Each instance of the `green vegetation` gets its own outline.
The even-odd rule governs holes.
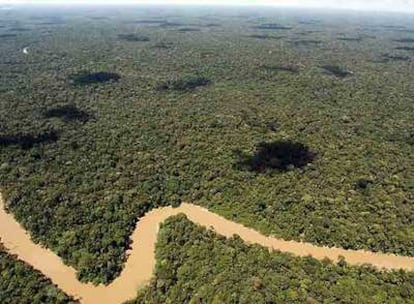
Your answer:
[[[121,77],[117,73],[103,72],[98,72],[94,73],[91,73],[83,74],[73,77],[72,82],[75,85],[88,85],[92,84],[110,82],[114,82],[118,81]]]
[[[319,40],[315,40],[309,39],[307,40],[305,39],[301,40],[296,40],[292,42],[293,44],[297,45],[301,45],[308,46],[317,45],[322,43],[323,42]]]
[[[184,78],[175,80],[170,80],[166,82],[161,84],[157,87],[159,91],[168,90],[173,90],[182,91],[191,90],[200,87],[209,85],[211,82],[210,80],[204,77],[194,76],[189,76]]]
[[[118,37],[123,40],[135,42],[145,42],[150,40],[149,37],[143,35],[137,34],[122,34],[118,35]]]
[[[265,23],[267,24],[262,24],[254,27],[254,28],[264,30],[288,30],[293,28],[286,26],[278,24],[272,23]]]
[[[344,41],[350,41],[361,42],[362,40],[362,38],[360,37],[338,37],[337,40]]]
[[[23,32],[30,31],[30,29],[26,28],[17,27],[13,27],[8,29],[11,31],[18,32]]]
[[[410,51],[414,51],[414,47],[402,46],[401,47],[397,47],[394,49],[401,50]]]
[[[393,41],[404,43],[414,43],[414,38],[402,38],[398,39],[396,39]]]
[[[46,111],[44,114],[46,118],[60,118],[66,121],[80,121],[84,122],[88,121],[91,117],[91,115],[86,112],[79,109],[78,109],[75,105],[71,104],[70,105],[66,105],[58,106],[52,108]]]
[[[326,260],[321,262],[310,257],[300,258],[277,252],[271,252],[257,245],[248,246],[238,237],[226,239],[193,224],[182,215],[168,220],[161,228],[156,250],[157,261],[155,278],[151,282],[149,287],[140,291],[137,299],[129,304],[178,303],[253,303],[262,304],[303,303],[313,304],[320,303],[369,303],[373,304],[388,303],[414,303],[414,275],[400,271],[379,272],[367,266],[353,267],[342,261],[335,265]]]
[[[285,171],[304,167],[313,161],[316,154],[310,151],[308,147],[300,143],[285,141],[276,141],[278,142],[266,143],[260,143],[253,155],[243,155],[241,152],[240,158],[237,164],[240,168],[245,168],[251,171],[261,172],[260,173],[276,171]]]
[[[160,22],[159,27],[169,28],[167,27],[173,27],[184,26],[185,24],[177,22],[172,22],[166,21],[161,23]]]
[[[177,30],[180,32],[198,32],[201,30],[197,28],[181,28]]]
[[[28,10],[0,11],[1,35],[10,35],[9,27],[32,28],[30,32],[13,32],[14,36],[0,40],[0,190],[8,201],[7,207],[32,235],[34,240],[49,247],[77,270],[81,280],[109,283],[121,272],[130,235],[139,217],[152,208],[187,201],[207,207],[212,211],[269,235],[330,246],[378,251],[414,256],[414,151],[413,90],[414,76],[411,66],[404,61],[377,62],[385,54],[414,57],[411,53],[394,48],[404,45],[394,40],[407,38],[407,34],[393,28],[384,29],[384,25],[404,25],[406,29],[414,28],[414,20],[394,17],[366,18],[303,14],[294,12],[202,9],[191,11],[128,10],[128,9],[92,11],[85,9],[50,12]],[[288,166],[290,170],[271,170],[271,175],[239,167],[239,155],[254,156],[260,143],[270,144],[276,142],[298,143],[317,156],[305,166]],[[136,33],[150,37],[150,42],[134,43],[119,39],[119,34]],[[352,70],[352,76],[336,77],[320,67],[327,65],[339,67],[339,75]],[[263,66],[296,66],[299,72],[267,71]],[[94,119],[66,119],[78,110],[93,115]],[[276,30],[256,28],[274,22],[291,29]],[[269,35],[285,34],[281,39],[253,39],[249,35]],[[183,27],[200,27],[203,31],[184,34],[176,30]],[[64,21],[61,25],[38,25],[43,21],[51,21],[50,15]],[[317,40],[323,42],[309,46],[290,43],[296,40]],[[337,37],[364,37],[360,42],[337,41]],[[137,23],[137,20],[157,20],[157,23]],[[210,23],[219,23],[219,27],[201,27]],[[30,46],[28,55],[21,51],[25,46]],[[274,163],[271,155],[265,162]]]
[[[352,75],[352,73],[338,66],[326,65],[320,67],[325,70],[329,73],[339,78],[344,78],[350,75]]]
[[[75,304],[75,301],[63,293],[46,278],[40,273],[36,271],[29,266],[10,255],[5,250],[0,243],[0,303],[5,304],[67,304],[71,303]]]
[[[139,20],[133,23],[142,24],[158,25],[161,24],[167,21],[163,20],[157,20],[153,19],[155,20]]]
[[[222,25],[219,23],[208,23],[201,26],[208,27],[219,27]]]
[[[293,66],[270,66],[266,65],[262,67],[262,68],[268,71],[281,71],[285,72],[298,73],[299,71],[299,69],[297,67]]]
[[[12,38],[17,37],[17,34],[0,34],[0,39],[8,38]]]
[[[28,149],[32,148],[35,144],[42,144],[56,142],[58,139],[58,134],[54,131],[44,133],[36,134],[20,134],[12,135],[0,136],[0,146],[19,146],[23,149]]]
[[[255,34],[253,35],[248,35],[247,37],[259,39],[271,39],[278,40],[283,38],[285,37],[277,36],[273,36],[262,34]]]
[[[385,54],[381,57],[383,57],[383,62],[394,61],[410,61],[411,59],[411,57],[407,56],[402,56],[389,54]]]
[[[163,49],[171,49],[173,47],[173,43],[164,42],[161,42],[154,44],[153,48],[154,46],[154,48]]]

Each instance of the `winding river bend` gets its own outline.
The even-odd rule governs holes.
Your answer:
[[[32,242],[30,236],[10,214],[6,212],[3,198],[0,193],[0,237],[1,241],[11,254],[15,254],[19,258],[41,272],[62,290],[68,294],[80,300],[82,304],[120,304],[127,300],[135,298],[138,289],[148,283],[152,276],[155,265],[155,246],[159,225],[169,217],[183,212],[192,222],[212,229],[223,236],[229,237],[235,234],[239,235],[246,243],[256,243],[270,249],[274,249],[300,256],[310,255],[318,259],[328,258],[334,261],[338,261],[338,256],[343,256],[348,263],[357,265],[367,263],[371,264],[379,268],[394,269],[402,269],[414,272],[414,258],[396,255],[316,246],[309,243],[290,241],[265,236],[254,230],[226,219],[201,207],[184,202],[179,208],[165,207],[154,209],[141,218],[131,236],[132,244],[131,248],[128,252],[129,256],[119,277],[108,286],[87,284],[79,282],[76,277],[76,270],[70,266],[66,266],[58,256],[50,250]]]

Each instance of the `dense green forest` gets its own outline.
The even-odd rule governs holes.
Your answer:
[[[49,279],[45,278],[42,274],[36,271],[26,264],[18,260],[13,256],[9,255],[0,242],[0,303],[5,304],[76,304],[72,299],[63,293],[52,284]]]
[[[46,245],[77,269],[80,280],[109,283],[119,274],[137,218],[153,207],[189,201],[270,235],[324,245],[414,255],[414,110],[413,36],[414,22],[405,16],[320,14],[294,11],[201,8],[197,10],[140,8],[84,9],[51,10],[43,8],[0,11],[0,189],[7,200],[7,208],[32,235],[35,241]]]
[[[230,303],[248,304],[305,303],[309,304],[326,303],[368,303],[372,304],[387,303],[414,303],[414,274],[401,271],[379,272],[368,266],[352,267],[341,261],[336,265],[326,261],[319,261],[309,257],[301,258],[278,252],[270,252],[265,248],[255,245],[248,246],[238,237],[227,239],[192,223],[183,214],[169,219],[164,223],[160,232],[156,249],[157,263],[155,276],[148,287],[140,291],[137,299],[128,304],[164,304],[187,303],[196,304],[209,303],[213,304]]]

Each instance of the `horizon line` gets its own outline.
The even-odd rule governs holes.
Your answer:
[[[266,7],[281,8],[304,9],[326,10],[375,13],[390,13],[413,14],[414,9],[403,9],[399,8],[391,9],[387,9],[383,7],[349,6],[329,4],[327,5],[314,3],[310,4],[300,3],[302,0],[281,0],[279,1],[265,0],[254,1],[244,0],[236,2],[232,1],[209,0],[205,1],[185,0],[118,0],[120,1],[112,0],[97,1],[95,0],[63,0],[59,1],[53,0],[0,0],[0,9],[12,9],[13,7],[32,6],[45,6],[47,5],[55,7],[62,6],[98,6],[102,7],[107,6],[132,6],[136,5],[159,6],[179,6],[216,7],[256,7],[261,8]]]

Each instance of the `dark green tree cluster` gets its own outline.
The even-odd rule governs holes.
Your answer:
[[[72,104],[68,104],[66,105],[62,105],[54,107],[45,111],[44,116],[47,118],[60,118],[66,121],[78,121],[85,122],[91,118],[90,114],[82,110],[81,110],[74,105]]]
[[[149,37],[143,35],[137,34],[121,34],[117,36],[122,40],[124,40],[134,42],[146,42],[150,40]]]
[[[184,91],[191,90],[196,88],[205,86],[210,85],[211,81],[205,77],[199,76],[188,76],[178,79],[168,80],[168,81],[161,84],[157,87],[159,91],[169,90]]]
[[[320,67],[325,70],[329,73],[335,76],[340,78],[344,78],[348,76],[352,75],[352,73],[338,66],[326,65]]]
[[[16,134],[0,136],[0,146],[17,146],[23,149],[30,149],[35,145],[51,143],[58,141],[58,135],[56,131],[51,131],[39,134]]]
[[[87,73],[83,73],[79,75],[72,77],[74,78],[70,81],[75,85],[88,85],[100,83],[115,82],[116,82],[121,78],[119,74],[111,72],[106,72],[100,71],[102,72]]]
[[[255,26],[254,27],[254,28],[262,30],[289,30],[293,28],[291,27],[275,23],[265,23],[267,24],[262,24]]]
[[[286,141],[276,141],[278,142],[264,143],[260,143],[256,149],[255,153],[252,155],[239,155],[240,159],[237,165],[241,168],[261,173],[272,172],[272,171],[281,172],[294,169],[295,168],[301,168],[307,165],[313,161],[315,157],[315,153],[308,150],[310,149],[301,143]]]

